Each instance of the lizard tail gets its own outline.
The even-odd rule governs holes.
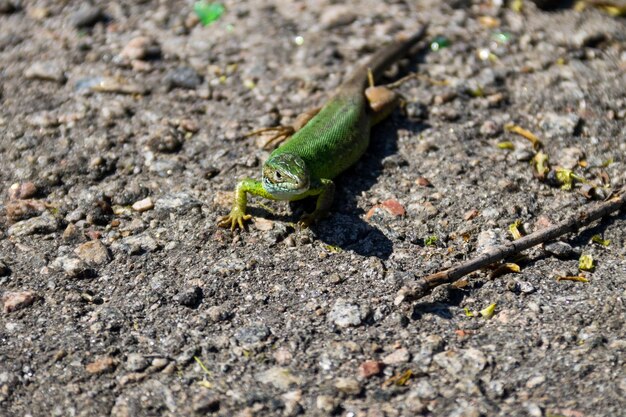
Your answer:
[[[375,80],[379,79],[387,68],[393,63],[407,54],[412,46],[421,40],[425,36],[428,25],[424,24],[419,31],[416,32],[407,39],[396,41],[376,52],[365,65],[357,69],[350,77],[346,83],[354,84],[362,88],[367,86],[368,72],[371,71]]]

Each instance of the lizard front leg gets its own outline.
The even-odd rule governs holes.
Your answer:
[[[313,223],[328,213],[332,205],[335,189],[335,185],[333,181],[329,179],[321,179],[318,186],[310,188],[308,192],[301,197],[313,196],[317,196],[316,207],[312,213],[303,215],[298,224],[303,227],[308,227]]]
[[[218,226],[223,227],[228,227],[232,230],[238,227],[243,230],[245,222],[249,221],[253,217],[249,214],[246,214],[247,202],[247,193],[260,196],[268,199],[275,200],[275,197],[273,196],[264,189],[261,182],[249,178],[245,178],[238,183],[235,190],[235,196],[233,206],[228,216],[223,216],[218,222]]]

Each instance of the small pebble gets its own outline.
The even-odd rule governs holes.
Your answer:
[[[98,22],[104,18],[103,13],[100,7],[90,5],[86,3],[83,3],[79,10],[74,13],[70,18],[70,22],[75,28],[80,29],[88,28],[94,25]]]
[[[37,200],[25,200],[14,200],[7,202],[5,207],[7,220],[12,223],[38,216],[45,212],[46,208],[45,204],[41,201]]]
[[[111,261],[111,255],[107,247],[99,240],[93,240],[82,244],[75,249],[74,253],[82,260],[91,265],[102,265],[107,263]]]
[[[145,36],[140,36],[133,39],[127,43],[120,53],[120,57],[132,60],[141,60],[157,58],[161,56],[161,49],[157,42],[152,38]]]
[[[189,67],[181,67],[168,72],[165,76],[164,82],[168,89],[178,88],[189,89],[194,89],[198,87],[202,82],[202,78],[193,68]]]
[[[7,232],[8,236],[26,236],[34,234],[46,234],[54,232],[58,229],[58,221],[52,216],[45,213],[43,215],[25,220],[20,221],[9,227]]]
[[[2,300],[4,311],[5,313],[9,313],[15,311],[25,308],[31,305],[41,297],[38,294],[32,291],[22,291],[18,292],[8,292],[4,293],[1,300]]]
[[[328,395],[320,395],[316,397],[316,405],[317,409],[330,414],[334,413],[338,405],[336,399]]]
[[[502,133],[502,127],[497,124],[494,121],[488,120],[481,125],[479,132],[480,131],[481,135],[485,136],[486,137],[495,137]]]
[[[193,396],[191,400],[191,407],[197,415],[206,415],[212,413],[218,412],[220,408],[220,397],[208,390],[203,390]]]
[[[132,205],[133,210],[137,211],[138,212],[144,212],[150,210],[154,208],[154,204],[151,198],[147,197],[143,199],[136,202]]]
[[[406,363],[410,360],[410,354],[407,348],[398,349],[384,357],[382,360],[385,365],[395,365],[399,364]]]
[[[36,185],[32,182],[27,182],[23,183],[15,183],[11,185],[8,191],[8,195],[10,200],[23,199],[29,199],[35,196],[38,190]]]
[[[99,374],[112,372],[116,368],[118,363],[116,359],[107,355],[106,357],[100,358],[90,363],[85,366],[86,371],[91,374]]]
[[[125,369],[132,372],[137,372],[142,371],[147,368],[150,364],[149,360],[144,355],[137,353],[130,353],[127,357],[124,366]]]
[[[288,368],[278,367],[273,367],[256,375],[257,380],[262,383],[271,385],[278,389],[285,390],[290,388],[295,385],[299,385],[301,383],[301,379],[293,374]]]
[[[179,304],[186,307],[195,308],[201,302],[203,294],[202,290],[199,286],[194,286],[183,291],[176,296]]]
[[[559,241],[554,242],[550,243],[544,245],[544,250],[548,253],[561,259],[567,259],[572,257],[576,255],[576,251],[572,247],[571,245],[565,242]]]
[[[331,5],[324,8],[324,12],[320,16],[319,21],[324,29],[330,29],[351,24],[357,17],[353,7],[346,5],[339,4],[335,5]]]
[[[564,138],[568,138],[574,135],[576,129],[580,122],[580,117],[573,113],[562,115],[554,113],[545,113],[540,122],[540,126],[543,131],[545,136],[549,138],[555,138],[559,137]]]
[[[57,64],[53,62],[35,62],[24,71],[24,76],[29,79],[37,79],[56,82],[60,84],[64,83],[66,79],[64,68]]]
[[[361,387],[359,383],[356,379],[352,378],[338,378],[335,382],[335,388],[340,391],[346,394],[353,395],[358,395],[361,391]]]
[[[92,275],[92,270],[81,259],[64,256],[59,256],[49,264],[53,269],[60,270],[64,271],[67,276],[73,278],[80,278],[87,277]]]
[[[379,375],[381,374],[384,368],[384,363],[379,361],[369,360],[363,362],[359,367],[359,374],[364,378],[368,378]]]
[[[344,327],[359,326],[363,320],[359,306],[358,306],[340,298],[334,304],[328,316],[329,320],[339,327]]]
[[[247,326],[239,328],[236,332],[234,336],[237,341],[243,344],[251,344],[258,343],[266,339],[271,335],[270,330],[267,326],[262,324]]]

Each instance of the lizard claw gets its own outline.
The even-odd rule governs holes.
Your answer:
[[[258,129],[247,134],[244,136],[247,137],[254,136],[262,133],[269,132],[273,132],[274,134],[267,141],[263,146],[263,149],[267,150],[282,142],[290,137],[295,131],[294,127],[290,126],[277,126],[273,127],[269,127]]]
[[[253,216],[244,213],[237,209],[233,209],[230,214],[221,218],[218,222],[218,226],[228,228],[229,226],[232,232],[237,228],[241,230],[245,230],[245,222],[249,221]]]
[[[301,217],[297,224],[302,228],[308,228],[316,221],[318,216],[316,216],[314,212],[310,214],[306,214]]]

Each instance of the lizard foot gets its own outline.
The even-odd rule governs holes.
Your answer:
[[[227,228],[230,227],[231,231],[234,231],[237,227],[242,230],[246,230],[244,226],[246,222],[250,220],[252,216],[243,212],[237,208],[233,208],[229,215],[222,217],[218,222],[218,226]]]
[[[270,149],[289,138],[295,131],[294,127],[290,126],[276,126],[274,127],[269,127],[258,129],[247,134],[244,136],[247,137],[254,136],[263,133],[268,132],[272,132],[274,133],[263,146],[263,149],[266,150]]]
[[[301,217],[297,224],[302,228],[309,228],[320,216],[314,212],[315,213],[306,214]]]

